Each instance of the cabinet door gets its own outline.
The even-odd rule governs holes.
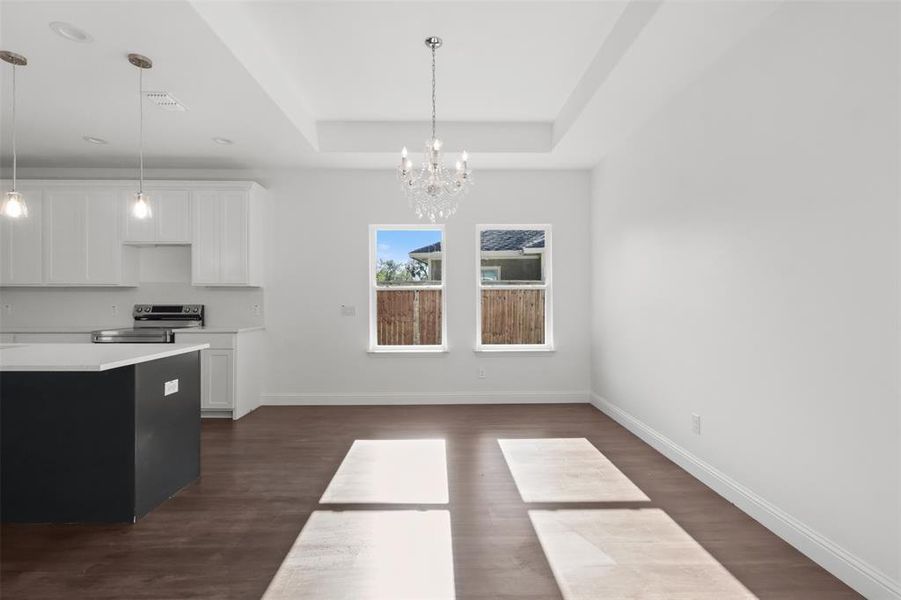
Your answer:
[[[86,283],[112,285],[121,283],[122,250],[119,237],[119,226],[120,204],[117,200],[118,195],[115,190],[86,190],[84,201],[85,240],[86,244],[82,252],[85,258]]]
[[[64,284],[83,284],[87,282],[86,256],[87,241],[86,218],[86,193],[81,191],[46,190],[44,194],[44,230],[45,267],[48,282]]]
[[[43,283],[42,200],[41,190],[27,191],[20,190],[28,207],[29,214],[26,218],[14,219],[0,218],[0,285],[34,285]]]
[[[234,351],[230,350],[208,349],[201,352],[201,408],[211,410],[232,410],[234,406]]]
[[[191,223],[192,219],[191,200],[189,192],[185,190],[161,190],[152,193],[153,203],[152,208],[156,231],[156,241],[163,243],[191,243]]]
[[[192,283],[196,285],[217,284],[220,278],[220,247],[221,243],[220,222],[221,211],[216,191],[202,191],[194,193],[192,198],[193,210],[192,227],[193,231],[192,248]]]
[[[220,192],[221,225],[220,274],[222,284],[248,284],[248,213],[247,194],[243,192],[229,192]]]

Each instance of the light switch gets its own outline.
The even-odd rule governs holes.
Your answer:
[[[173,379],[175,380],[166,381],[164,385],[164,395],[167,396],[178,392],[179,388],[179,379]]]

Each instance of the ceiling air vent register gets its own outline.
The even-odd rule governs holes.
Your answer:
[[[144,93],[145,97],[164,110],[171,111],[177,111],[182,112],[187,110],[186,106],[168,92],[164,91],[145,91]]]

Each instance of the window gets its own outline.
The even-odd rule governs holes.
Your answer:
[[[497,281],[501,279],[500,270],[501,266],[482,266],[481,269],[481,277],[482,281]]]
[[[379,352],[446,351],[445,297],[443,276],[444,242],[444,228],[440,225],[371,225],[370,230],[370,351]]]
[[[549,225],[479,225],[477,229],[478,260],[477,339],[477,350],[488,351],[519,350],[549,350],[553,348],[551,320],[551,229]]]

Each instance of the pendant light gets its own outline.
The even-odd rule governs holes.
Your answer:
[[[16,67],[27,65],[27,60],[24,56],[8,51],[0,51],[0,59],[12,65],[12,152],[13,156],[12,185],[11,190],[6,192],[0,210],[0,215],[13,219],[24,218],[28,216],[28,208],[20,193],[16,192],[17,176],[16,120]]]
[[[128,55],[128,62],[137,67],[139,72],[138,85],[139,113],[139,188],[134,197],[134,201],[131,208],[132,215],[137,219],[141,220],[151,218],[152,214],[151,208],[143,191],[143,182],[144,178],[143,167],[143,70],[152,68],[152,61],[148,57],[138,54],[133,53]]]

